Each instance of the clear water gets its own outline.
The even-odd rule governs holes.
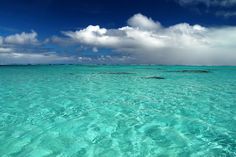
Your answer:
[[[81,157],[85,156],[92,157],[167,157],[224,157],[231,157],[236,156],[236,67],[199,67],[177,66],[89,66],[67,65],[60,65],[56,66],[0,66],[0,157]],[[208,70],[210,73],[186,72],[180,72],[187,69],[198,70]],[[147,79],[146,76],[160,76],[166,79]],[[131,74],[115,72],[132,72]]]

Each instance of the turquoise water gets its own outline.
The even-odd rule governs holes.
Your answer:
[[[178,66],[90,66],[68,65],[59,65],[55,66],[0,66],[0,157],[81,157],[85,156],[92,157],[177,157],[231,157],[236,156],[236,67],[200,67]],[[154,78],[149,76],[159,76],[165,79]]]

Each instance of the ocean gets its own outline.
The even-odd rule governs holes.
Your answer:
[[[236,157],[236,67],[232,66],[130,66],[88,65],[48,65],[16,66],[0,66],[0,157],[7,157],[92,157],[200,157]]]

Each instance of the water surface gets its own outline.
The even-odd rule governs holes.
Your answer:
[[[0,156],[5,157],[81,157],[85,156],[92,157],[152,157],[156,156],[175,157],[225,157],[231,157],[236,156],[236,67],[201,67],[179,66],[90,66],[68,65],[57,65],[53,66],[0,66]]]

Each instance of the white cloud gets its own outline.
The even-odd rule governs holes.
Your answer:
[[[0,65],[13,64],[50,64],[65,63],[69,63],[73,61],[73,57],[60,56],[55,53],[47,52],[49,53],[27,53],[15,52],[11,52],[9,53],[0,53]]]
[[[0,53],[2,53],[11,52],[12,50],[12,48],[3,47],[3,40],[4,38],[0,36]]]
[[[95,47],[93,47],[92,50],[94,52],[98,52],[98,49]]]
[[[149,30],[156,30],[160,28],[161,26],[159,22],[155,22],[150,18],[148,18],[139,13],[140,14],[135,14],[133,17],[128,20],[128,24],[132,27],[136,27],[140,29]]]
[[[49,38],[48,38],[43,42],[45,43],[49,43],[49,42],[63,46],[69,46],[73,44],[74,44],[74,40],[72,39],[64,39],[57,36],[53,36]]]
[[[14,50],[10,48],[8,48],[0,47],[0,53],[4,53],[11,52]]]
[[[136,59],[132,57],[128,56],[118,56],[104,55],[100,55],[102,56],[92,57],[81,56],[77,58],[77,62],[83,64],[118,64],[135,63],[136,61]]]
[[[231,17],[236,16],[236,11],[232,12],[234,11],[217,11],[216,14],[216,16],[222,16],[226,18],[230,18]]]
[[[158,64],[180,64],[203,65],[236,65],[236,35],[236,27],[224,27],[218,28],[211,27],[207,28],[199,25],[190,25],[187,23],[182,23],[167,27],[160,27],[160,22],[153,22],[153,20],[140,14],[136,14],[127,21],[131,25],[116,29],[112,29],[100,28],[100,26],[91,26],[91,25],[84,29],[76,31],[63,32],[63,34],[75,43],[83,44],[88,46],[100,48],[108,48],[131,57],[136,58],[137,63]]]
[[[176,0],[182,5],[190,5],[203,4],[209,7],[213,6],[217,6],[228,7],[235,6],[236,4],[236,0]]]
[[[181,6],[185,6],[189,7],[198,5],[200,4],[205,6],[206,7],[198,10],[198,11],[202,10],[204,13],[213,14],[219,17],[230,18],[236,16],[236,12],[232,8],[236,7],[236,0],[177,0],[175,1],[181,5]]]
[[[29,33],[21,32],[23,33],[19,34],[10,35],[4,38],[4,43],[9,44],[17,44],[21,45],[30,44],[36,44],[38,43],[37,34],[37,33],[33,31]]]
[[[86,28],[86,29],[78,31],[73,32],[71,31],[67,32],[63,32],[66,36],[71,37],[73,40],[78,41],[82,43],[93,43],[93,45],[94,45],[103,46],[101,45],[108,46],[108,45],[112,46],[117,43],[119,39],[115,36],[108,35],[107,29],[103,28],[101,28],[98,26],[93,26],[91,25]]]
[[[30,49],[24,46],[27,44],[32,44],[34,45],[39,43],[39,42],[36,37],[37,37],[37,33],[35,32],[28,33],[22,32],[24,33],[11,35],[4,37],[0,37],[0,65],[11,64],[38,64],[59,63],[66,63],[73,62],[74,58],[72,57],[62,56],[54,52],[41,52],[40,48],[38,47],[37,46],[31,49]],[[23,53],[22,49],[24,49]],[[39,52],[36,50],[40,50]]]
[[[3,43],[3,37],[0,36],[0,47]]]
[[[26,33],[25,32],[5,37],[0,37],[0,64],[34,64],[57,63],[73,62],[108,63],[125,63],[158,64],[201,65],[236,65],[236,27],[205,27],[198,25],[191,25],[187,23],[182,23],[167,27],[162,26],[158,21],[155,21],[141,14],[137,14],[127,20],[128,26],[112,29],[101,28],[99,25],[95,26],[91,25],[83,29],[75,31],[68,31],[62,32],[65,37],[59,37],[55,36],[44,41],[45,44],[49,42],[67,45],[73,44],[77,44],[81,47],[84,47],[95,52],[97,57],[87,57],[83,56],[77,57],[73,56],[69,57],[63,56],[57,53],[42,52],[39,47],[38,52],[36,47],[29,49],[24,44],[31,44],[36,45],[39,43],[36,32]],[[112,50],[110,55],[99,55],[103,48]]]

